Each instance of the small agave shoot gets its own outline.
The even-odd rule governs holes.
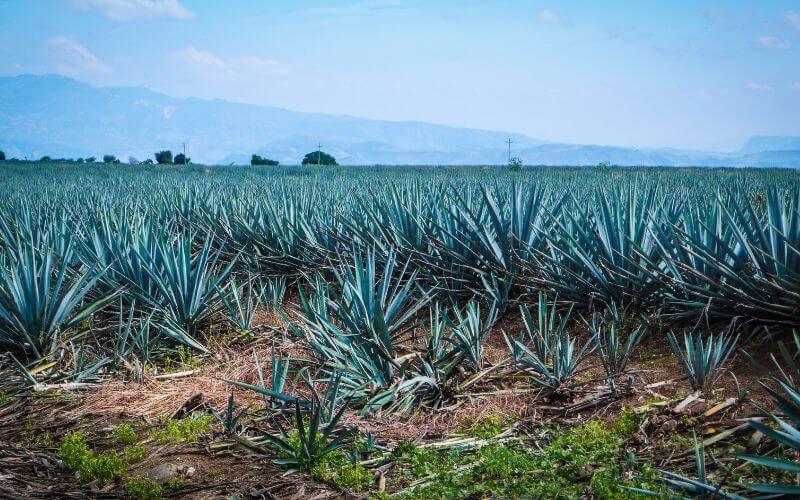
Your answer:
[[[689,332],[684,333],[683,348],[682,348],[674,333],[669,331],[668,340],[672,350],[677,357],[693,389],[697,391],[708,389],[717,379],[720,375],[722,366],[732,354],[739,337],[728,333],[724,333],[717,336],[709,335],[704,342],[703,336],[699,333],[695,336]]]
[[[617,323],[613,320],[608,321],[596,314],[593,318],[592,325],[593,339],[602,364],[613,396],[618,396],[617,378],[625,373],[631,355],[634,349],[642,339],[644,335],[644,330],[638,326],[623,339],[619,336]]]
[[[466,309],[463,313],[456,308],[454,312],[457,320],[451,324],[451,335],[447,340],[452,346],[459,359],[466,362],[470,371],[479,372],[483,367],[483,346],[497,318],[498,314],[496,307],[492,305],[486,317],[482,319],[479,302],[473,300],[468,303]]]
[[[506,342],[516,364],[534,372],[533,382],[552,390],[558,390],[576,374],[578,367],[585,357],[591,352],[592,340],[588,340],[584,345],[579,347],[576,339],[570,336],[566,331],[567,322],[572,309],[571,307],[563,317],[558,318],[555,303],[548,305],[545,294],[539,294],[538,322],[534,324],[528,310],[523,307],[521,309],[524,321],[525,329],[517,339],[510,339],[506,336]]]
[[[271,447],[278,452],[278,458],[273,462],[287,467],[292,471],[300,471],[309,472],[316,466],[323,462],[326,456],[335,451],[345,448],[348,444],[348,438],[354,433],[350,430],[338,425],[344,412],[348,406],[347,402],[341,405],[335,413],[331,413],[323,401],[314,385],[309,381],[309,386],[311,390],[311,399],[303,406],[299,400],[294,400],[294,429],[288,433],[279,425],[279,435],[273,435],[266,432],[263,436]]]
[[[240,409],[236,406],[234,399],[233,391],[229,391],[229,396],[224,415],[213,409],[211,410],[214,417],[220,424],[225,434],[229,436],[236,435],[243,431],[243,426],[242,422],[243,418],[247,413],[248,407]]]
[[[0,255],[0,348],[27,358],[41,358],[52,354],[58,346],[64,334],[77,327],[96,311],[115,298],[113,294],[97,300],[86,300],[93,287],[102,274],[97,269],[73,268],[76,263],[74,244],[68,243],[60,256],[45,243],[38,249],[29,243],[17,242]]]
[[[259,288],[254,285],[254,281],[252,276],[248,276],[244,283],[239,285],[234,277],[229,280],[227,290],[219,290],[219,294],[224,304],[228,314],[228,319],[232,325],[239,329],[240,332],[244,333],[250,330],[256,312],[263,302],[265,296],[265,292],[264,288]]]
[[[257,386],[237,381],[226,379],[222,379],[230,384],[260,393],[264,396],[264,400],[265,408],[269,408],[274,410],[282,408],[288,403],[294,402],[296,398],[291,397],[283,392],[287,379],[288,372],[290,367],[289,359],[277,354],[273,343],[271,354],[271,369],[270,388],[266,386],[264,374],[257,352],[254,348],[252,354],[253,359],[259,379],[259,385]]]
[[[137,381],[142,381],[145,367],[151,364],[156,358],[162,339],[161,335],[152,320],[152,313],[142,318],[135,317],[135,300],[126,316],[121,306],[120,307],[114,353],[115,362],[120,366],[124,366],[132,370]]]

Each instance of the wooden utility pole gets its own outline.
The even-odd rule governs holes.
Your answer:
[[[507,141],[508,145],[508,161],[510,164],[511,160],[511,145],[513,141],[510,137]]]
[[[318,161],[317,165],[320,166],[321,164],[321,145],[322,144],[318,143]]]

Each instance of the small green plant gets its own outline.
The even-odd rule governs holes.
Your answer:
[[[112,427],[112,434],[114,441],[120,444],[127,445],[135,443],[138,441],[138,435],[130,422],[126,422]]]
[[[517,172],[521,170],[523,166],[523,160],[518,157],[513,157],[508,160],[508,165],[511,171]]]
[[[122,455],[123,459],[126,464],[134,464],[140,462],[146,458],[148,451],[145,446],[133,444],[129,444],[123,448],[123,452]]]
[[[85,434],[77,432],[69,434],[65,437],[59,449],[59,455],[65,468],[76,471],[81,482],[97,481],[101,484],[105,484],[123,475],[125,471],[125,466],[122,459],[115,452],[106,452],[97,454],[88,447]]]
[[[158,500],[164,498],[164,487],[154,480],[141,476],[137,476],[129,479],[124,486],[124,490],[127,495],[133,498],[141,500]]]
[[[640,427],[645,418],[645,413],[640,414],[629,408],[623,408],[620,413],[617,419],[613,424],[611,428],[612,432],[622,437],[631,437],[640,431]]]
[[[163,427],[154,429],[150,432],[150,437],[156,441],[163,444],[188,444],[197,442],[200,436],[207,434],[211,431],[211,427],[214,419],[212,415],[195,412],[189,416],[178,420],[168,420]]]
[[[461,430],[462,432],[479,438],[486,439],[493,437],[503,432],[507,426],[511,423],[512,419],[506,418],[500,415],[489,415],[476,421],[471,421],[467,420],[464,424]]]
[[[77,470],[81,465],[86,457],[90,452],[85,435],[79,432],[75,432],[67,435],[63,440],[59,449],[59,455],[65,468],[72,470]]]

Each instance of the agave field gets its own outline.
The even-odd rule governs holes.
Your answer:
[[[184,167],[30,164],[6,162],[0,172],[0,496],[37,497],[98,495],[215,497],[220,496],[286,497],[323,496],[630,498],[651,495],[720,498],[800,494],[800,174],[793,170],[558,168],[523,169],[427,168]]]

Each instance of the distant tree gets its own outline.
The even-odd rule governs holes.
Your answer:
[[[4,152],[2,151],[0,151],[0,161],[4,161],[6,160],[6,156]]]
[[[140,163],[142,164],[145,165],[153,165],[154,163],[154,161],[153,160],[148,158],[149,159],[147,159]]]
[[[182,153],[180,153],[176,155],[174,159],[174,163],[177,164],[183,165],[191,163],[191,158],[187,157]]]
[[[52,160],[53,159],[49,156],[45,155],[38,161],[43,162],[51,162]]]
[[[84,163],[84,159],[82,158],[77,158],[76,161],[78,163]]]
[[[173,164],[173,156],[171,151],[166,150],[155,153],[155,159],[158,164]]]
[[[138,165],[140,162],[135,157],[131,156],[130,156],[128,160],[128,164],[131,165]]]
[[[523,164],[522,160],[518,157],[512,157],[511,159],[510,157],[508,164],[511,170],[514,171],[520,171],[522,168]]]
[[[334,157],[324,152],[319,151],[316,151],[306,154],[302,161],[302,165],[314,165],[333,166],[338,165]]]
[[[94,163],[96,160],[96,158],[92,156],[91,156],[85,159],[86,164],[87,163]]]
[[[253,154],[251,158],[251,165],[255,166],[260,165],[275,166],[280,165],[278,161],[273,160],[259,156],[260,155]]]
[[[103,158],[103,162],[107,164],[111,163],[115,163],[117,162],[117,158],[113,155],[104,155]]]

